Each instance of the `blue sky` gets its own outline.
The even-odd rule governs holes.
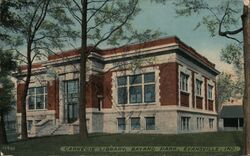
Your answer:
[[[232,66],[227,64],[220,61],[219,54],[221,49],[229,43],[233,41],[223,37],[211,37],[205,26],[202,26],[196,30],[194,30],[197,24],[201,19],[203,15],[195,15],[188,17],[177,17],[174,6],[170,2],[165,5],[161,4],[150,3],[150,0],[143,0],[140,4],[141,10],[140,14],[136,18],[134,22],[134,26],[139,29],[149,29],[158,30],[165,34],[163,36],[171,36],[176,35],[184,42],[195,49],[201,54],[206,57],[211,61],[216,64],[216,68],[222,71],[230,72]]]

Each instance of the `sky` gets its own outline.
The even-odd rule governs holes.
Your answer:
[[[143,0],[140,4],[141,10],[140,14],[136,18],[134,22],[134,26],[139,29],[147,29],[158,30],[163,33],[164,36],[175,36],[179,37],[182,41],[193,48],[202,55],[208,58],[212,62],[216,64],[216,69],[222,72],[222,71],[232,73],[232,66],[221,61],[220,58],[220,53],[221,49],[225,47],[229,43],[233,41],[224,37],[211,37],[205,26],[202,26],[196,30],[194,30],[197,24],[201,19],[203,15],[195,15],[188,17],[177,17],[175,11],[175,7],[170,3],[166,3],[165,5],[161,4],[150,3],[150,0]],[[217,1],[211,0],[215,3]]]
[[[165,0],[167,1],[166,5],[157,3],[151,3],[151,0],[140,0],[139,3],[141,11],[135,18],[133,25],[135,29],[142,30],[148,29],[161,31],[162,35],[161,37],[174,36],[178,37],[185,43],[193,48],[199,53],[207,58],[212,62],[216,64],[216,69],[221,72],[225,72],[233,74],[232,65],[225,63],[220,60],[220,53],[221,49],[225,47],[229,43],[233,41],[224,37],[211,37],[206,27],[201,25],[201,27],[195,30],[194,29],[199,21],[200,22],[203,15],[195,15],[187,17],[179,16],[178,18],[175,12],[175,6],[171,5],[174,0]],[[216,5],[218,2],[218,0],[209,0],[209,2]],[[80,45],[80,39],[76,44]],[[71,45],[70,47],[65,48],[68,49],[72,49]],[[22,48],[24,49],[19,51],[25,51],[25,47]]]

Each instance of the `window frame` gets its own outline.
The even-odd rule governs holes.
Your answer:
[[[155,117],[153,116],[149,117],[145,117],[145,129],[148,130],[155,130],[156,129],[155,124]],[[148,125],[148,121],[147,123],[148,119],[153,119],[153,123],[152,121],[153,124],[152,125]],[[153,128],[148,128],[150,127],[153,126]],[[148,126],[149,126],[149,127],[148,127]]]
[[[125,131],[126,129],[126,118],[124,117],[121,117],[117,118],[117,127],[118,131]],[[120,119],[121,120],[124,120],[124,124],[119,124]],[[123,125],[124,127],[124,129],[120,129],[120,126],[118,125]]]
[[[36,87],[32,87],[28,88],[28,94],[26,94],[30,97],[28,97],[28,101],[27,110],[31,111],[34,110],[47,110],[48,108],[48,91],[47,86],[34,86]],[[42,106],[44,107],[40,108],[37,108],[37,99],[39,96],[43,96],[43,101]],[[35,98],[33,99],[34,101],[34,108],[31,109],[30,106],[30,100],[31,98]],[[36,93],[38,92],[37,89],[39,88],[43,88],[43,92],[41,93]],[[31,93],[30,94],[31,89],[33,89],[35,90]]]
[[[198,79],[196,79],[195,84],[195,95],[201,97],[202,97],[202,87],[203,81],[202,81]]]
[[[185,72],[180,72],[180,81],[179,79],[180,87],[180,91],[184,92],[189,93],[189,75],[184,73]]]
[[[130,120],[131,121],[130,126],[131,126],[131,130],[140,130],[141,128],[141,124],[140,117],[131,117]],[[137,123],[140,123],[136,126],[136,125],[137,124],[133,124],[132,120],[138,120],[139,122]],[[134,128],[133,128],[135,126],[137,127]]]
[[[117,87],[116,91],[117,97],[117,104],[120,105],[133,105],[150,104],[154,104],[156,101],[156,78],[154,70],[153,72],[147,72],[140,74],[130,75],[118,76],[116,79]],[[146,99],[146,93],[151,93],[151,99]],[[124,96],[122,96],[120,94],[122,90],[121,89],[127,90],[126,91]],[[139,79],[135,78],[137,82],[132,82],[132,80],[135,76],[139,76]],[[145,89],[152,87],[151,88],[155,89],[151,92]],[[127,79],[125,80],[126,84],[124,83],[120,83],[123,78]],[[147,75],[151,76],[150,78],[149,76],[149,80],[145,80]],[[135,99],[136,100],[132,99],[132,96],[136,96]],[[134,91],[134,94],[132,94],[132,91]],[[142,97],[138,97],[139,94]],[[148,75],[150,74],[152,74],[153,75]],[[125,99],[120,99],[123,98]]]
[[[208,100],[213,100],[213,86],[209,84],[208,85],[207,92],[207,96]]]
[[[209,118],[209,128],[212,129],[214,128],[214,119],[213,118]]]
[[[184,116],[182,116],[181,119],[181,131],[189,131],[190,129],[190,117]]]

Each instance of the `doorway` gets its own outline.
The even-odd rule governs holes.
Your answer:
[[[79,106],[78,101],[78,97],[79,89],[78,80],[66,80],[68,81],[64,81],[64,121],[67,123],[71,123],[75,122],[78,118],[78,108]]]

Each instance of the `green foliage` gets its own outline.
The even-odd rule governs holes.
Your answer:
[[[238,98],[242,97],[243,93],[244,85],[244,81],[241,80],[243,79],[233,79],[232,75],[222,72],[218,77],[217,82],[217,86],[218,90],[217,92],[218,94],[217,103],[220,107],[221,105],[221,104],[232,97],[234,98]]]
[[[1,48],[0,51],[0,66],[1,70],[0,71],[2,76],[5,75],[11,74],[9,73],[14,70],[15,70],[16,66],[16,64],[13,60],[13,54],[9,51],[3,51]]]
[[[7,49],[11,49],[13,53],[16,52],[23,60],[27,59],[25,56],[25,52],[23,52],[24,47],[27,47],[27,43],[31,43],[32,56],[36,58],[40,58],[50,53],[57,48],[63,48],[65,44],[71,41],[75,41],[76,37],[80,34],[73,29],[74,23],[68,16],[65,8],[59,0],[46,0],[42,1],[36,0],[31,0],[26,2],[25,0],[21,0],[20,3],[25,5],[21,5],[19,8],[15,5],[6,4],[6,5],[1,4],[1,12],[7,9],[8,11],[6,15],[10,16],[12,22],[18,23],[18,25],[14,24],[9,26],[2,24],[0,25],[0,29],[3,36],[9,36],[6,38],[4,38],[3,42],[0,43],[0,47]],[[7,18],[6,21],[10,21]]]
[[[219,27],[221,22],[221,27],[222,31],[234,30],[237,27],[241,25],[240,15],[242,14],[242,2],[237,0],[212,1],[198,0],[178,0],[173,3],[176,7],[176,14],[180,16],[190,16],[194,14],[198,15],[202,13],[202,18],[200,23],[199,21],[196,28],[200,27],[201,25],[202,24],[206,26],[209,32],[212,37],[218,35]]]
[[[243,61],[242,50],[242,46],[239,46],[241,45],[234,43],[230,43],[232,44],[228,44],[225,48],[221,50],[220,56],[221,60],[229,64],[233,64],[237,73],[240,73],[243,69]]]
[[[231,97],[232,97],[234,89],[234,81],[232,80],[232,76],[228,74],[224,73],[222,73],[218,76],[217,83],[218,92],[218,97],[217,102],[219,106],[224,102],[230,98]]]
[[[12,107],[15,103],[14,96],[13,92],[14,86],[13,82],[11,81],[9,76],[11,72],[11,71],[15,70],[16,66],[16,64],[13,60],[13,56],[11,52],[7,51],[2,51],[4,50],[0,49],[0,71],[0,85],[1,83],[0,92],[0,113],[6,113],[12,109]]]
[[[12,109],[15,104],[13,89],[14,91],[14,85],[12,81],[11,82],[10,77],[1,75],[0,78],[0,83],[2,83],[2,87],[4,88],[0,89],[0,112],[7,113]]]

